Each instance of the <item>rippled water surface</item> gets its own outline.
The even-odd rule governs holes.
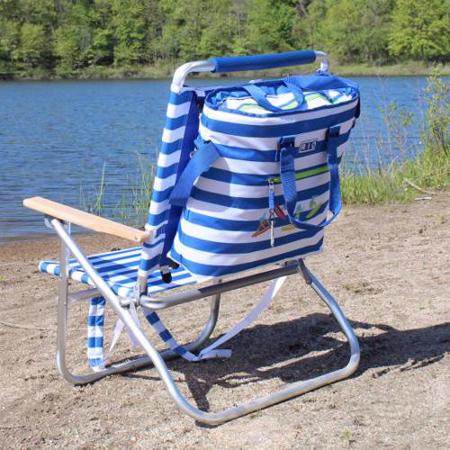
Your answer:
[[[0,82],[0,240],[32,236],[44,232],[42,217],[21,207],[22,198],[39,195],[78,206],[82,198],[90,198],[98,187],[103,170],[105,174],[105,205],[115,205],[139,181],[138,154],[155,161],[163,124],[169,87],[169,80],[125,81],[14,82]],[[360,83],[362,102],[362,115],[352,135],[346,158],[348,166],[354,171],[367,164],[374,165],[390,161],[394,152],[382,111],[392,100],[415,115],[408,132],[407,153],[411,156],[420,149],[420,126],[423,117],[424,101],[421,92],[427,81],[422,77],[374,78],[355,78]],[[196,80],[194,84],[217,84],[217,80]]]

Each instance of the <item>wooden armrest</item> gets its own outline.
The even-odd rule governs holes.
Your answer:
[[[118,223],[108,219],[73,208],[63,204],[59,203],[40,197],[25,198],[22,204],[26,207],[63,221],[72,223],[91,230],[112,235],[132,241],[140,243],[151,237],[151,232],[136,229],[132,227]]]

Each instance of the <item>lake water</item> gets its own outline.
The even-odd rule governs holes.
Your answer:
[[[45,232],[42,217],[20,206],[24,197],[39,195],[78,206],[83,198],[90,198],[99,186],[102,170],[105,174],[105,204],[109,206],[107,213],[111,214],[118,201],[139,181],[138,154],[155,161],[163,126],[170,82],[166,80],[127,80],[123,81],[13,82],[0,82],[0,241],[15,238],[28,237]],[[360,170],[368,165],[387,164],[397,153],[393,136],[385,123],[383,111],[392,100],[402,108],[412,113],[413,118],[401,145],[407,151],[399,157],[410,157],[420,150],[420,132],[425,106],[422,90],[426,83],[425,77],[354,78],[360,85],[362,101],[362,115],[352,135],[346,156],[348,170]],[[217,80],[195,80],[193,84],[217,84]],[[399,121],[394,118],[394,127]]]

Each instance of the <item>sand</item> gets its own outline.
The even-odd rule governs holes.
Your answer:
[[[57,258],[57,240],[50,238],[28,242],[11,242],[0,246],[0,448],[135,448],[154,449],[224,448],[237,449],[342,448],[449,449],[450,409],[450,198],[447,192],[427,201],[416,201],[410,204],[374,207],[347,207],[337,222],[327,231],[325,253],[308,259],[310,266],[339,300],[355,329],[361,345],[362,357],[360,367],[351,378],[217,427],[208,427],[197,423],[179,411],[170,399],[154,369],[148,369],[122,376],[112,376],[85,387],[72,387],[59,376],[54,361],[56,329],[55,299],[56,285],[54,278],[36,271],[39,259]],[[306,287],[299,276],[292,276],[267,312],[254,324],[229,343],[234,352],[230,360],[215,360],[192,364],[182,361],[171,361],[170,367],[181,390],[199,407],[217,410],[269,392],[285,383],[306,378],[345,365],[348,349],[327,310]],[[207,300],[176,308],[163,314],[180,340],[192,338],[207,316]],[[85,343],[87,304],[75,304],[70,313],[70,363],[75,370],[86,370]],[[263,290],[255,287],[224,296],[222,314],[214,336],[222,334],[243,315]],[[79,242],[87,252],[105,251],[127,245],[109,236],[80,236]],[[123,335],[117,358],[142,352],[126,350],[127,340]],[[107,312],[107,329],[113,326],[112,311]]]

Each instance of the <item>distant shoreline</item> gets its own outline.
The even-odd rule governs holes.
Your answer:
[[[115,80],[138,79],[159,79],[170,78],[178,65],[160,64],[162,65],[117,67],[107,66],[93,66],[68,74],[57,74],[51,71],[40,69],[25,72],[9,73],[0,73],[0,81],[32,81],[87,80]],[[369,76],[389,77],[402,76],[429,76],[437,66],[441,76],[450,76],[450,64],[443,64],[428,66],[421,62],[410,62],[401,64],[376,66],[363,64],[344,65],[332,64],[330,66],[332,72],[341,76],[356,76],[360,77]],[[314,69],[310,67],[301,67],[256,71],[247,71],[229,75],[223,74],[202,73],[201,77],[221,78],[230,77],[250,78],[272,76],[283,76],[290,72],[303,73],[309,73]]]

